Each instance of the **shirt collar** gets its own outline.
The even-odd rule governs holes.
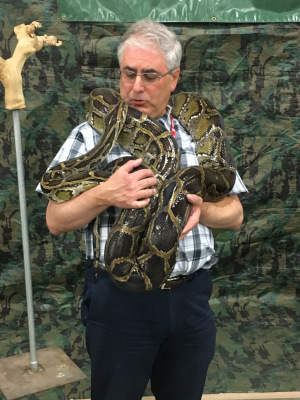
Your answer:
[[[167,109],[165,114],[159,119],[163,124],[169,126],[167,127],[171,127],[171,108],[172,110],[171,106],[167,105]]]

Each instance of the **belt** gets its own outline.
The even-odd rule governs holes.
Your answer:
[[[167,279],[159,288],[163,290],[168,289],[173,289],[178,287],[184,283],[184,282],[188,282],[192,280],[196,275],[196,274],[199,270],[195,272],[188,275],[180,275],[173,277]],[[106,272],[105,266],[103,264],[99,263],[99,269],[102,271]],[[98,271],[95,271],[95,283],[97,280]]]
[[[161,285],[160,289],[164,290],[167,289],[173,289],[178,287],[184,283],[187,282],[191,281],[195,276],[196,274],[196,272],[193,273],[188,275],[180,275],[170,278],[169,278]]]

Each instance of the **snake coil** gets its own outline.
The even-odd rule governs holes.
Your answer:
[[[95,89],[90,94],[87,104],[87,120],[101,135],[101,139],[95,147],[83,156],[62,162],[49,169],[42,177],[41,183],[44,194],[49,199],[56,202],[65,202],[104,181],[121,165],[129,159],[125,157],[109,164],[102,172],[97,167],[105,158],[116,142],[136,157],[143,157],[143,167],[151,168],[158,180],[157,196],[151,196],[150,203],[143,209],[123,209],[109,234],[105,249],[105,267],[110,277],[119,288],[132,291],[149,291],[160,287],[169,277],[175,266],[178,250],[178,239],[188,217],[190,208],[185,194],[193,193],[202,197],[204,201],[218,201],[227,195],[234,185],[236,173],[233,166],[231,154],[224,130],[224,123],[219,113],[209,101],[196,93],[183,93],[175,95],[170,98],[172,114],[192,137],[195,145],[199,165],[180,169],[180,152],[176,141],[169,131],[165,130],[157,121],[135,109],[129,107],[120,98],[118,93],[109,89]],[[99,258],[99,216],[95,223],[96,246],[95,250],[96,262]]]

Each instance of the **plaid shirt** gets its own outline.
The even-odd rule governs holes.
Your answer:
[[[179,251],[175,267],[171,276],[183,275],[192,273],[201,268],[209,268],[217,262],[217,256],[214,246],[214,240],[211,229],[199,223],[187,235],[184,239],[179,242]],[[86,121],[75,128],[71,133],[50,165],[49,168],[58,163],[65,160],[81,156],[91,150],[98,142],[101,136]],[[195,145],[190,136],[182,127],[176,119],[173,119],[176,137],[181,153],[181,168],[198,164],[195,152]],[[100,262],[104,264],[104,252],[105,244],[109,231],[120,213],[120,209],[115,207],[111,207],[101,214],[100,239]],[[108,163],[120,157],[132,155],[116,143],[107,157],[99,166],[100,169],[104,168]],[[93,233],[91,228],[88,226],[84,228],[86,241],[86,257],[94,259]],[[248,192],[238,173],[231,194],[238,194],[244,192]],[[167,130],[171,131],[170,107],[167,112],[160,120]],[[36,190],[40,193],[43,193],[39,184]]]

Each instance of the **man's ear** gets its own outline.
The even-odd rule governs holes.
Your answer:
[[[175,89],[177,85],[180,74],[180,68],[177,68],[173,70],[172,75],[173,80],[171,84],[171,91],[173,92]]]

